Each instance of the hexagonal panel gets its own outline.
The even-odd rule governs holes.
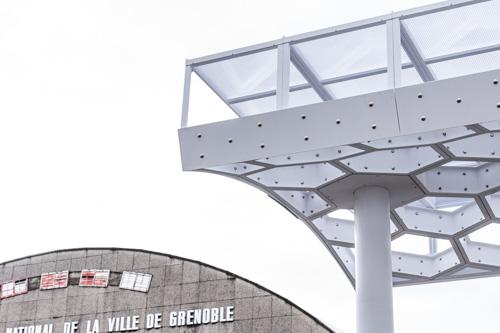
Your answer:
[[[361,149],[356,148],[349,146],[341,146],[337,147],[332,147],[319,150],[310,151],[293,154],[286,155],[266,158],[258,160],[260,162],[266,163],[274,165],[281,165],[296,164],[316,162],[330,161],[331,160],[338,159],[352,155],[363,152]]]
[[[480,123],[480,125],[489,130],[494,131],[500,130],[500,121],[491,121],[493,122]]]
[[[338,209],[324,216],[318,218],[313,221],[313,223],[323,235],[327,239],[336,244],[354,246],[354,216],[352,210]],[[391,234],[395,234],[398,230],[397,226],[391,221]]]
[[[252,174],[247,177],[267,187],[281,187],[304,188],[314,188],[343,176],[344,172],[338,169],[329,163],[323,162],[324,163],[309,164],[293,166],[277,167]]]
[[[457,157],[478,158],[500,158],[500,134],[492,133],[486,133],[447,143],[446,148]]]
[[[500,218],[500,192],[499,192],[486,196],[486,199],[495,217]]]
[[[470,262],[476,264],[495,266],[500,266],[500,224],[496,223],[491,223],[475,231],[468,236],[460,238],[460,241],[467,255]]]
[[[352,174],[321,187],[318,190],[323,196],[340,208],[349,209],[353,209],[354,197],[354,190],[366,186],[380,186],[389,190],[390,195],[391,207],[397,207],[414,200],[424,194],[422,191],[409,176],[404,175],[370,174]]]
[[[236,163],[228,165],[208,168],[207,170],[237,175],[241,175],[246,173],[253,172],[264,168],[261,166],[256,165],[248,163]]]
[[[342,264],[348,271],[351,276],[351,277],[355,276],[355,254],[353,248],[348,247],[344,246],[333,245],[332,248],[342,263]]]
[[[444,130],[434,131],[423,133],[390,138],[365,142],[364,144],[378,149],[391,148],[395,148],[426,145],[438,143],[474,134],[475,132],[464,127],[457,127]]]
[[[447,164],[433,169],[420,174],[417,177],[429,192],[436,193],[471,194],[477,194],[500,186],[500,163],[476,163],[475,166],[453,166],[457,164]]]
[[[297,211],[303,215],[307,217],[320,213],[331,208],[330,204],[324,200],[314,192],[310,191],[293,191],[278,190],[273,191]]]
[[[342,163],[357,172],[368,173],[380,173],[403,174],[407,174],[426,166],[438,162],[444,158],[431,147],[415,147],[413,148],[394,149],[390,150],[376,151],[341,160]]]
[[[393,246],[395,250],[392,254],[392,263],[394,272],[425,277],[432,277],[451,269],[461,263],[449,241],[445,240],[440,240],[426,237],[406,234],[393,241]],[[429,243],[429,241],[435,241],[438,245],[438,252],[431,254],[421,254],[419,242]],[[401,246],[404,250],[397,251]],[[404,246],[398,245],[402,243],[406,243]],[[441,250],[439,245],[441,243]]]
[[[447,235],[453,235],[459,232],[485,220],[484,216],[476,202],[473,198],[447,197],[426,197],[422,199],[403,206],[396,209],[395,211],[405,225],[409,229]]]

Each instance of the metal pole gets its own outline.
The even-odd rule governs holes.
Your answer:
[[[381,187],[372,186],[358,189],[355,193],[354,211],[355,215],[356,285],[356,297],[357,333],[394,333],[393,317],[392,276],[390,222],[390,204],[389,193],[386,189]]]
[[[188,123],[189,103],[190,95],[191,81],[192,67],[186,64],[185,71],[184,89],[183,94],[182,114],[181,121],[181,128],[187,127]]]

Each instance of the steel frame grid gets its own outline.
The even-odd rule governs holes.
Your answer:
[[[332,92],[323,87],[327,85],[388,73],[389,87],[396,88],[401,85],[402,70],[406,69],[415,68],[423,82],[433,81],[437,79],[428,65],[469,57],[500,50],[500,44],[491,45],[428,58],[424,59],[417,45],[402,20],[422,16],[495,0],[463,0],[461,1],[448,1],[436,4],[389,14],[373,18],[297,35],[229,51],[219,53],[186,61],[186,69],[181,127],[186,127],[188,123],[191,72],[195,72],[202,81],[239,117],[245,116],[234,107],[235,104],[267,97],[278,96],[276,103],[276,111],[287,107],[282,101],[288,101],[288,93],[312,88],[323,101],[335,99]],[[294,45],[301,43],[374,27],[386,24],[387,32],[388,53],[387,66],[320,80],[306,60],[295,50]],[[284,48],[288,50],[286,58],[278,53],[278,80],[276,89],[234,98],[225,98],[223,93],[211,82],[210,78],[201,73],[196,69],[200,66],[271,50]],[[283,70],[290,67],[290,63],[294,64],[308,83],[290,86],[287,81],[281,81]],[[410,59],[408,63],[401,63],[401,57],[400,50],[404,50]]]
[[[405,236],[424,237],[428,239],[428,254],[391,251],[391,268],[386,265],[380,269],[390,269],[393,286],[405,286],[500,275],[500,244],[490,244],[471,240],[471,234],[494,223],[500,224],[500,202],[491,196],[500,193],[500,69],[443,79],[438,79],[429,65],[500,50],[500,45],[493,45],[425,59],[405,24],[404,19],[495,0],[447,2],[295,36],[186,62],[186,77],[199,66],[276,48],[278,56],[276,90],[228,99],[214,85],[210,86],[228,106],[262,97],[276,96],[276,111],[193,127],[187,127],[189,88],[185,89],[182,127],[179,132],[184,170],[195,170],[223,175],[257,187],[310,228],[337,261],[352,285],[356,287],[355,270],[359,263],[353,251],[356,235],[368,232],[356,223],[329,217],[330,213],[340,209],[354,209],[356,192],[365,188],[384,188],[389,194],[389,216],[395,228],[389,236],[391,242]],[[385,24],[387,35],[387,67],[321,80],[294,45],[302,42]],[[345,81],[387,73],[390,89],[339,99],[323,86],[329,83]],[[313,89],[323,102],[286,109],[290,91]],[[366,305],[363,298],[387,281],[381,278],[373,284],[365,275],[361,275],[360,285],[370,286],[358,293],[358,311],[362,312]],[[402,69],[415,68],[423,83],[401,87]],[[307,83],[290,86],[290,65],[294,65]],[[441,251],[437,245],[439,239],[450,243],[450,248]],[[364,251],[362,267],[365,272],[371,253]],[[371,322],[379,321],[372,314],[357,315]],[[401,50],[405,51],[411,63],[402,63]],[[388,294],[374,292],[376,298],[387,300]],[[381,325],[372,332],[385,332]],[[340,233],[335,234],[331,224],[335,224]],[[422,201],[431,206],[418,207]],[[376,244],[371,244],[379,251],[384,251]]]

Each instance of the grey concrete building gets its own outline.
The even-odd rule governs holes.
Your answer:
[[[14,260],[0,265],[0,333],[67,333],[134,332],[169,333],[173,332],[240,333],[290,332],[297,333],[328,333],[333,331],[290,301],[260,286],[234,274],[199,262],[170,255],[139,250],[107,248],[93,249],[79,249],[55,251]]]

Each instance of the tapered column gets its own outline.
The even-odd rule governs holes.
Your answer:
[[[356,311],[357,333],[394,333],[393,314],[392,280],[391,245],[390,222],[390,204],[389,193],[385,188],[372,186],[358,189],[355,193],[354,211],[355,215],[356,287]]]

